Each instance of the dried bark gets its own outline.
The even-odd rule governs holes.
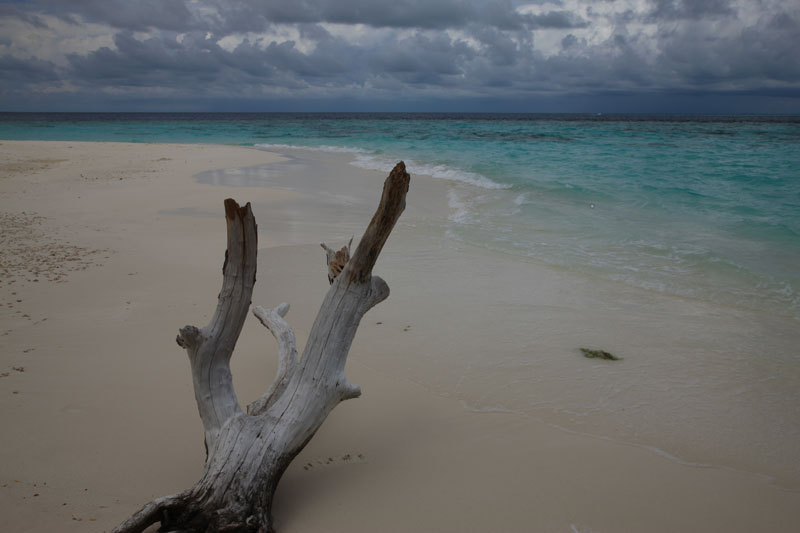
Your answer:
[[[140,532],[159,521],[163,531],[206,532],[273,532],[272,505],[273,495],[284,470],[313,436],[333,408],[340,402],[360,395],[359,387],[350,383],[344,373],[346,358],[361,319],[366,312],[389,295],[388,285],[371,271],[403,208],[410,179],[401,161],[386,179],[380,204],[352,257],[333,281],[313,325],[302,357],[298,359],[294,331],[284,319],[290,306],[284,303],[273,309],[254,308],[253,313],[278,341],[279,361],[277,376],[265,394],[242,411],[234,392],[229,362],[248,310],[255,281],[257,241],[256,225],[249,204],[241,208],[231,199],[224,201],[228,230],[228,246],[223,271],[223,285],[211,323],[202,328],[187,326],[181,329],[177,341],[189,354],[197,404],[204,427],[208,455],[202,477],[194,486],[180,493],[153,500],[115,529],[116,533]]]

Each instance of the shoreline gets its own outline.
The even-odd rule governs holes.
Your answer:
[[[401,308],[421,307],[416,318],[389,312],[392,302],[371,312],[377,316],[420,323],[413,330],[423,341],[388,347],[379,367],[406,376],[434,393],[452,397],[473,411],[521,412],[533,420],[578,433],[641,447],[686,464],[710,464],[769,478],[778,486],[800,489],[800,458],[793,445],[800,436],[800,419],[790,405],[800,399],[800,373],[793,349],[800,340],[795,319],[676,295],[670,295],[588,275],[527,258],[502,254],[449,237],[455,224],[448,212],[450,182],[420,176],[409,194],[409,209],[398,224],[399,243],[386,251],[384,274],[403,283]],[[367,184],[350,165],[350,156],[297,149],[282,152],[306,170],[329,167],[348,191]],[[617,364],[587,362],[579,354],[580,345],[615,351],[627,360]],[[314,195],[313,182],[297,182],[282,174],[271,165],[269,182]],[[413,353],[428,355],[409,360],[402,355],[410,348]],[[380,336],[369,336],[370,342],[381,343]]]
[[[198,184],[195,175],[218,168],[238,169],[287,161],[267,152],[232,146],[0,141],[2,162],[0,211],[47,217],[37,225],[20,220],[21,239],[47,241],[58,259],[58,246],[66,246],[60,280],[3,282],[2,365],[0,416],[5,427],[1,448],[0,489],[4,491],[0,528],[13,531],[110,529],[150,498],[183,489],[195,482],[202,468],[202,438],[184,355],[171,343],[176,329],[186,323],[204,324],[213,311],[224,245],[223,197],[254,201],[261,240],[254,305],[273,305],[286,300],[293,306],[288,317],[301,346],[327,286],[318,241],[358,236],[365,226],[378,194],[383,174],[358,170],[331,180],[347,179],[340,197],[323,201],[302,188],[232,187]],[[633,381],[646,366],[626,351],[625,367],[593,365],[575,357],[547,358],[551,350],[561,355],[579,340],[558,341],[577,324],[592,331],[592,340],[605,347],[615,338],[603,313],[580,313],[585,288],[597,304],[607,294],[588,283],[564,292],[557,276],[487,259],[488,253],[464,251],[443,242],[437,205],[446,200],[446,185],[436,180],[412,177],[409,205],[375,270],[394,290],[389,299],[366,316],[352,348],[347,375],[365,391],[361,399],[340,405],[285,475],[276,496],[275,513],[280,531],[355,530],[421,531],[521,530],[566,531],[787,530],[797,521],[800,493],[776,488],[753,474],[684,466],[640,448],[567,432],[511,414],[469,412],[459,404],[463,397],[493,401],[477,392],[496,390],[527,367],[545,373],[530,385],[543,388],[564,386],[564,381],[545,382],[567,369],[581,380],[570,384],[614,383],[621,367]],[[275,373],[274,341],[249,319],[231,362],[241,403],[264,391]],[[555,328],[541,339],[509,347],[541,358],[509,369],[489,367],[472,355],[507,339],[520,339],[516,326],[480,336],[473,330],[485,314],[490,311],[500,325],[512,320]],[[523,278],[543,285],[503,294],[504,283]],[[654,327],[647,340],[667,344],[671,336]],[[521,312],[521,300],[539,296],[545,304]],[[619,302],[630,318],[643,302]],[[71,259],[76,253],[98,259],[87,266]],[[455,289],[444,302],[430,287]],[[446,262],[455,256],[469,261],[453,267]],[[553,299],[567,297],[568,305],[553,306]],[[37,227],[42,235],[24,235],[26,229]],[[332,160],[317,156],[318,169]],[[684,326],[703,317],[687,317]]]

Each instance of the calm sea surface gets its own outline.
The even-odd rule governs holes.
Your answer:
[[[354,166],[384,170],[403,158],[412,172],[450,180],[450,238],[504,253],[531,258],[574,271],[657,291],[796,318],[800,317],[800,117],[711,116],[477,115],[462,114],[0,114],[0,139],[248,144],[271,149],[298,147],[352,154]]]

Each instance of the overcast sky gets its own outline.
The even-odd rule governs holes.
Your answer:
[[[551,1],[465,0],[0,0],[0,110],[304,111],[335,110],[395,111],[676,112],[751,112],[800,113],[800,0],[555,0]]]

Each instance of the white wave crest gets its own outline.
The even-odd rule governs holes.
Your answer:
[[[267,150],[298,149],[327,152],[328,153],[343,153],[364,154],[368,152],[363,149],[355,147],[338,146],[330,145],[309,146],[299,145],[294,145],[274,143],[263,143],[259,144],[255,144],[254,147]]]
[[[470,204],[467,200],[460,196],[455,189],[451,189],[448,193],[448,205],[451,210],[447,218],[452,222],[462,224],[471,222],[471,213]]]
[[[465,183],[486,189],[506,189],[510,186],[497,183],[482,175],[475,173],[451,168],[445,165],[436,165],[420,163],[410,160],[406,160],[406,167],[409,173],[427,175],[439,179],[445,179]],[[389,158],[359,153],[351,164],[356,167],[387,172],[391,171],[397,161]]]
[[[397,160],[370,154],[367,150],[355,147],[327,145],[311,146],[282,144],[278,143],[260,143],[253,146],[257,148],[267,150],[298,149],[335,153],[342,153],[355,154],[356,159],[349,164],[361,168],[386,172],[390,172],[396,164]],[[439,179],[443,179],[465,183],[485,189],[507,189],[511,186],[498,183],[480,174],[456,169],[443,165],[421,163],[406,159],[406,168],[410,173],[415,174],[427,175]]]

